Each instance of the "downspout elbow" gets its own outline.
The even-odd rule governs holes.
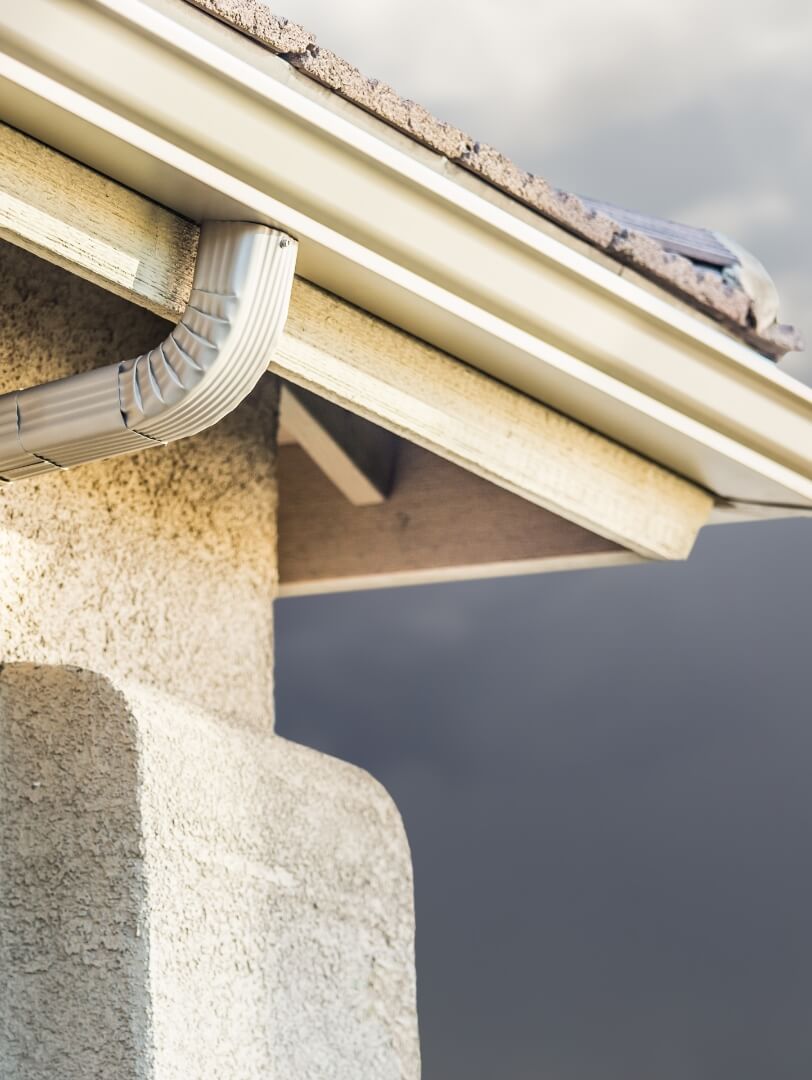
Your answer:
[[[0,480],[10,481],[171,442],[199,432],[219,421],[248,395],[267,368],[286,321],[298,246],[292,238],[265,225],[240,222],[203,222],[191,295],[181,320],[162,344],[136,358],[0,396]]]

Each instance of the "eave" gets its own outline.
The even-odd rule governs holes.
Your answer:
[[[812,392],[743,344],[660,292],[631,279],[605,259],[591,258],[575,243],[505,208],[379,125],[301,78],[281,60],[177,0],[32,0],[0,10],[0,91],[3,119],[190,218],[250,218],[282,228],[300,240],[299,270],[307,279],[708,489],[725,502],[773,507],[777,513],[812,507]]]
[[[328,541],[326,560],[314,560],[313,534],[325,539],[335,521],[317,525],[296,492],[303,482],[320,506],[325,501],[299,470],[293,487],[282,481],[282,505],[292,497],[303,514],[281,515],[294,546],[310,552],[310,563],[285,564],[289,583],[326,585],[322,570],[332,565],[330,587],[347,578],[359,583],[358,556],[369,570],[369,525],[382,542],[373,576],[378,583],[403,583],[427,572],[472,576],[478,567],[515,573],[518,564],[580,566],[625,557],[624,548],[648,558],[685,559],[714,502],[704,489],[299,277],[294,281],[287,318],[277,347],[263,346],[257,360],[298,388],[282,392],[281,423],[351,504],[354,542],[343,522],[340,547],[351,557],[338,563]],[[0,124],[0,237],[172,321],[183,320],[201,254],[203,228],[11,127]],[[450,471],[430,463],[404,479],[397,436],[456,466]],[[14,369],[3,374],[13,399],[29,385],[24,355],[11,357]],[[9,418],[19,437],[21,415]],[[471,472],[488,483],[471,486]],[[368,512],[385,503],[382,515]],[[298,408],[286,407],[294,393]]]

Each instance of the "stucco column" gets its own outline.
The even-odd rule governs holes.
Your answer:
[[[383,790],[365,773],[273,735],[272,605],[276,568],[274,446],[276,388],[269,379],[239,411],[204,435],[166,448],[0,488],[0,894],[0,1075],[15,1080],[116,1078],[154,1080],[412,1079],[419,1074],[414,1008],[413,935],[410,859],[399,816]],[[0,249],[0,392],[142,351],[166,332],[157,319],[4,245]]]

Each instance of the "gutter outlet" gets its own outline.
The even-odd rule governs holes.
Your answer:
[[[162,344],[136,358],[0,396],[0,480],[11,481],[172,442],[193,435],[218,422],[247,396],[267,369],[286,321],[298,244],[284,233],[259,224],[221,221],[202,224],[191,297],[180,321]]]

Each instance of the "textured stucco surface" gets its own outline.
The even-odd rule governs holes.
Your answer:
[[[275,15],[266,0],[185,0],[258,41],[307,76],[356,105],[617,260],[629,266],[711,316],[769,356],[781,356],[787,351],[803,348],[801,336],[794,328],[776,323],[757,332],[749,295],[737,285],[678,254],[665,250],[660,243],[593,208],[576,195],[558,189],[543,178],[526,171],[495,148],[474,139],[460,129],[433,116],[425,107],[400,95],[388,84],[362,74],[351,64],[318,43],[315,34],[281,16]]]
[[[0,1075],[4,1079],[218,1080],[392,1080],[419,1076],[414,982],[412,889],[409,852],[397,812],[383,790],[362,771],[282,740],[272,732],[272,601],[276,571],[274,440],[276,387],[270,379],[233,416],[200,437],[142,454],[0,487],[0,922],[3,976],[0,982]],[[18,250],[0,244],[0,391],[136,353],[164,336],[161,321]]]
[[[143,742],[143,813],[150,934],[150,980],[157,1076],[164,1080],[255,1080],[417,1080],[419,1069],[414,1003],[412,886],[409,851],[398,814],[386,793],[362,771],[267,733],[219,725],[211,716],[186,710],[166,724],[167,702],[156,696],[139,700],[138,712]]]
[[[222,715],[264,728],[270,723],[272,691],[272,598],[275,580],[275,493],[273,441],[275,398],[270,379],[235,414],[193,440],[0,487],[0,658],[47,664],[75,664],[113,677],[154,684],[200,707],[215,706]],[[169,324],[16,248],[2,244],[0,254],[0,393],[138,354],[164,338]]]
[[[6,1080],[83,1080],[87,1078],[118,1077],[146,1080],[150,1077],[147,986],[145,982],[147,937],[141,924],[144,892],[138,787],[137,730],[123,697],[104,677],[82,670],[5,664],[0,677],[0,1019],[0,1075]]]
[[[130,684],[123,693],[103,676],[76,668],[7,664],[0,677],[0,1076],[12,1080],[125,1080],[418,1080],[419,1060],[414,1003],[412,885],[408,847],[398,814],[384,790],[360,770],[252,727],[240,728],[155,690]]]

